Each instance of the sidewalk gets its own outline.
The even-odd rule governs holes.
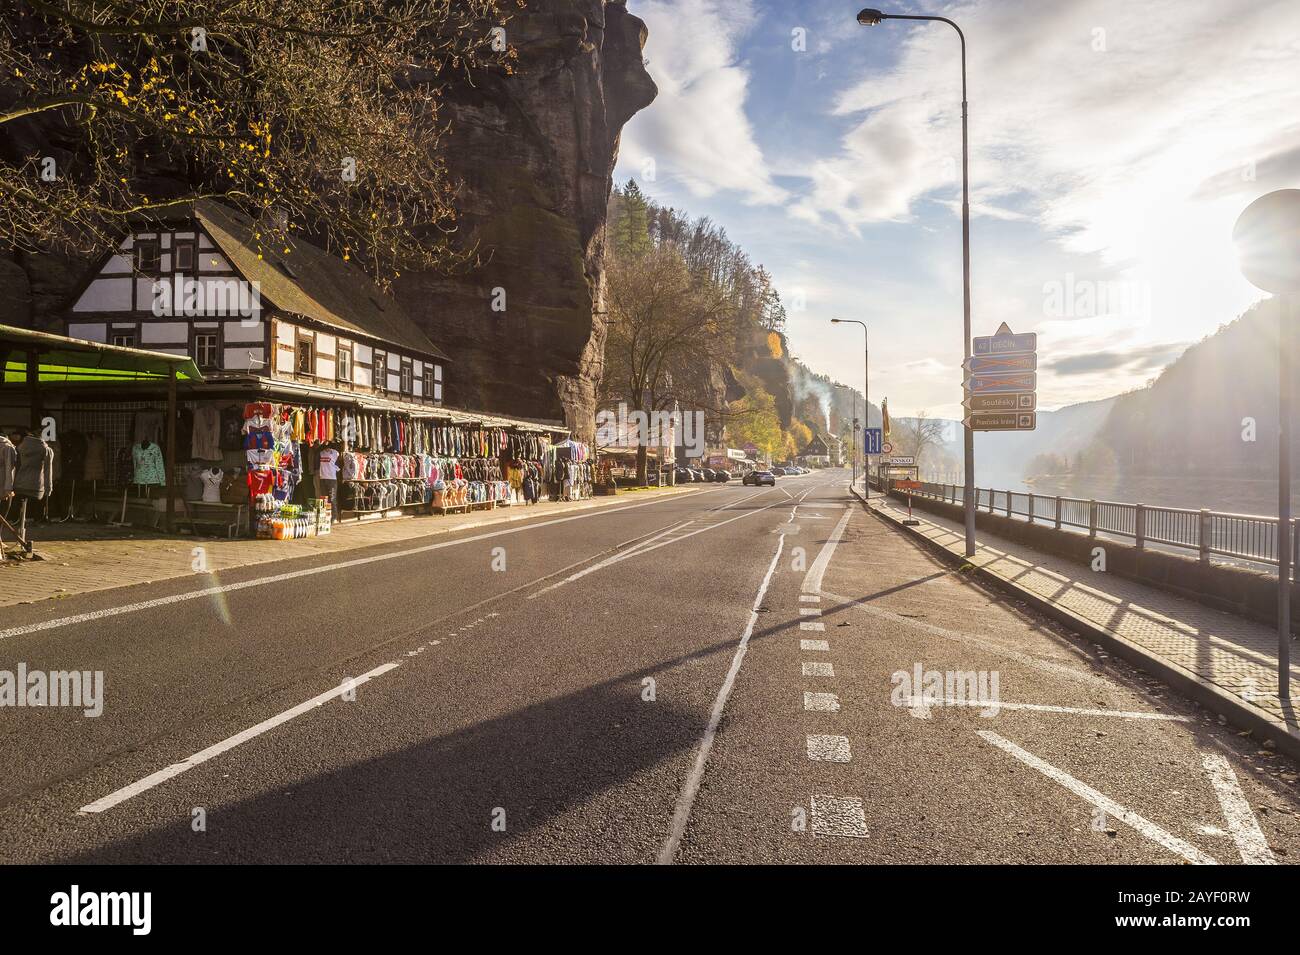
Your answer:
[[[424,515],[338,526],[327,536],[287,541],[244,539],[231,540],[155,534],[146,530],[116,538],[38,541],[36,549],[42,561],[6,561],[0,564],[0,607],[46,600],[194,575],[194,548],[203,548],[206,567],[213,572],[257,564],[346,551],[533,518],[559,517],[589,509],[639,503],[676,494],[690,494],[702,488],[661,488],[593,498],[579,502],[543,502],[530,507],[515,505],[497,510],[442,516]]]
[[[1121,577],[1095,572],[1083,565],[980,532],[975,558],[964,558],[964,529],[957,523],[917,509],[912,512],[919,525],[905,528],[906,505],[892,499],[872,496],[871,507],[881,518],[918,537],[951,562],[974,565],[977,575],[1033,604],[1074,631],[1105,646],[1231,720],[1234,724],[1257,731],[1293,756],[1300,756],[1300,735],[1294,705],[1277,697],[1277,635],[1269,626],[1234,616]],[[1293,694],[1300,694],[1300,666],[1291,666]]]

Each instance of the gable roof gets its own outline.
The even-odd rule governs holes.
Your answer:
[[[391,296],[382,291],[362,269],[310,243],[290,237],[285,242],[288,253],[266,247],[258,258],[255,221],[243,213],[209,199],[193,203],[193,214],[234,267],[249,281],[257,284],[261,298],[286,312],[294,313],[344,332],[379,339],[444,361],[449,360]]]
[[[829,456],[829,450],[823,438],[819,435],[814,435],[805,448],[800,452],[800,456]]]

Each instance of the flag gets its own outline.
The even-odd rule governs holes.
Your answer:
[[[881,412],[882,414],[882,431],[884,440],[889,441],[891,436],[890,427],[890,421],[887,402],[887,398],[882,400]]]

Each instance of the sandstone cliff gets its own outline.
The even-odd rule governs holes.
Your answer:
[[[533,417],[564,419],[578,436],[590,441],[594,427],[595,389],[603,361],[605,333],[603,318],[605,215],[622,125],[653,100],[657,90],[642,64],[645,24],[628,13],[622,0],[532,0],[507,25],[508,41],[519,51],[518,68],[513,76],[485,75],[447,90],[444,110],[451,123],[449,166],[462,181],[458,243],[478,250],[483,264],[463,275],[406,275],[394,287],[403,305],[453,359],[449,400],[456,405]],[[504,291],[505,311],[492,309],[497,289]]]

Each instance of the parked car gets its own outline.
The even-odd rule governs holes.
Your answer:
[[[721,483],[725,483],[729,481],[732,476],[729,471],[721,469],[715,471],[714,481]]]
[[[695,482],[703,482],[705,479],[701,469],[691,469],[692,479]]]
[[[763,470],[757,470],[746,474],[742,480],[742,484],[756,486],[768,485],[774,487],[776,482],[775,476],[771,471]]]
[[[715,472],[710,468],[704,467],[702,470],[704,481],[709,482],[713,482]]]
[[[680,467],[675,470],[674,475],[674,480],[676,484],[680,484],[691,483],[693,480],[693,476],[690,470],[684,467]]]
[[[786,472],[784,468],[780,467],[773,467],[769,473],[776,477],[785,476]]]

